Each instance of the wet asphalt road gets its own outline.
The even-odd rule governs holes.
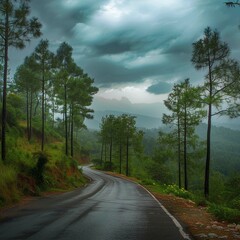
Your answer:
[[[24,239],[33,240],[49,240],[53,239],[60,240],[179,240],[184,239],[179,228],[174,224],[172,219],[165,213],[156,200],[140,186],[131,182],[104,174],[84,167],[84,173],[90,177],[92,181],[86,188],[63,194],[39,198],[28,203],[2,212],[2,219],[0,222],[0,240],[20,240]]]

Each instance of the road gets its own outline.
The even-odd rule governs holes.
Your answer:
[[[53,239],[60,240],[158,240],[174,240],[189,239],[182,230],[180,225],[165,212],[157,201],[143,188],[137,184],[93,170],[85,166],[83,172],[92,179],[86,188],[78,189],[72,192],[37,198],[26,204],[22,204],[2,212],[2,218],[0,222],[0,240],[20,240],[24,239],[33,240],[49,240]]]

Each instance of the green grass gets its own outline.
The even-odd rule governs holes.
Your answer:
[[[14,168],[10,166],[6,166],[1,163],[0,164],[0,188],[4,186],[7,186],[9,184],[15,183],[17,179],[17,173],[15,168],[14,170]]]
[[[33,133],[32,140],[29,142],[26,135],[26,125],[24,121],[22,121],[21,126],[9,130],[7,137],[7,159],[5,163],[0,163],[0,207],[11,204],[19,200],[23,195],[41,195],[41,192],[46,191],[53,191],[55,188],[58,191],[68,191],[80,186],[85,185],[86,180],[83,176],[81,171],[77,168],[78,162],[70,157],[66,157],[64,153],[64,142],[62,137],[53,129],[46,129],[46,140],[44,153],[48,160],[46,164],[44,164],[43,169],[39,170],[37,153],[39,155],[41,148],[41,143],[40,134],[38,130],[34,128]]]
[[[183,189],[179,189],[177,185],[164,185],[154,184],[156,185],[147,182],[146,186],[150,191],[159,193],[164,194],[172,194],[179,197],[191,200],[195,202],[197,206],[203,206],[207,207],[208,211],[214,215],[218,220],[231,222],[238,223],[240,222],[240,210],[239,199],[235,200],[232,201],[232,207],[212,203],[206,200],[203,195],[191,193]],[[144,181],[141,182],[144,183]]]
[[[18,201],[20,197],[20,192],[18,191],[17,184],[17,174],[16,169],[10,166],[4,166],[1,162],[0,165],[0,206],[3,206],[9,203],[12,203]]]

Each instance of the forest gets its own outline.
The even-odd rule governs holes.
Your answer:
[[[137,177],[148,183],[164,185],[175,193],[188,197],[193,194],[192,198],[200,204],[209,205],[211,210],[226,220],[232,219],[239,220],[239,192],[238,188],[239,176],[239,132],[232,132],[226,128],[218,129],[212,125],[212,118],[217,115],[222,116],[226,115],[230,118],[235,118],[239,116],[239,63],[235,60],[230,58],[230,50],[227,43],[221,41],[219,33],[207,27],[204,32],[204,37],[193,44],[192,63],[197,70],[206,70],[205,80],[202,85],[192,86],[189,79],[176,83],[164,103],[169,112],[168,114],[163,114],[162,121],[166,128],[152,131],[136,128],[136,121],[134,116],[123,114],[119,116],[109,115],[102,119],[99,136],[101,144],[100,156],[94,160],[103,169],[116,171]],[[202,123],[205,118],[207,123]]]
[[[81,67],[76,64],[73,58],[73,48],[66,42],[60,43],[55,53],[49,50],[49,41],[45,39],[40,40],[34,51],[30,55],[25,57],[24,62],[19,65],[11,79],[9,75],[9,47],[23,49],[30,40],[41,36],[41,23],[35,18],[30,18],[30,10],[28,2],[1,1],[0,6],[1,15],[0,24],[1,62],[1,77],[2,81],[1,104],[1,132],[0,193],[0,205],[5,205],[17,201],[24,195],[38,195],[43,191],[54,189],[67,190],[85,184],[86,180],[79,169],[79,162],[85,161],[79,144],[76,140],[80,130],[85,127],[84,119],[93,117],[93,111],[90,107],[93,97],[99,89],[94,86],[94,80],[85,73]]]
[[[199,85],[192,85],[190,77],[175,84],[164,103],[169,113],[162,115],[162,122],[166,127],[159,129],[141,129],[136,127],[136,116],[127,113],[120,115],[107,115],[102,118],[98,131],[86,130],[84,120],[94,118],[94,111],[91,107],[94,95],[98,92],[93,79],[76,63],[73,57],[74,50],[66,41],[60,44],[55,52],[51,52],[48,39],[41,39],[36,48],[17,68],[13,78],[9,79],[9,47],[23,49],[30,40],[41,36],[41,24],[36,17],[31,18],[28,2],[18,4],[13,1],[1,1],[0,6],[0,42],[1,62],[0,75],[2,80],[1,105],[1,151],[0,174],[0,207],[17,201],[24,195],[38,195],[43,191],[51,189],[71,189],[86,183],[78,164],[93,162],[98,169],[117,172],[124,175],[137,177],[141,183],[157,190],[193,200],[200,205],[207,206],[218,218],[230,221],[240,221],[240,155],[239,148],[240,132],[213,126],[212,119],[216,115],[237,118],[240,112],[240,67],[238,62],[231,58],[229,45],[222,41],[219,32],[208,27],[205,28],[202,38],[192,44],[192,64],[196,71],[203,70],[206,76]]]

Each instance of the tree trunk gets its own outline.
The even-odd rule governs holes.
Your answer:
[[[188,182],[187,165],[187,115],[186,108],[186,104],[185,102],[184,117],[184,186],[185,190],[188,190]]]
[[[47,118],[47,102],[46,93],[44,92],[45,97],[44,101],[45,107],[44,111],[45,110],[44,114],[44,118],[45,124],[46,126]]]
[[[2,107],[2,150],[1,154],[2,160],[4,163],[6,159],[6,106],[7,88],[7,83],[8,65],[8,52],[9,38],[8,40],[9,34],[9,18],[8,11],[6,11],[5,24],[5,32],[4,37],[5,35],[4,44],[4,64],[3,83],[3,88]]]
[[[34,109],[34,113],[33,116],[36,116],[37,114],[37,109],[39,105],[39,101],[40,103],[37,93],[36,96],[37,101]]]
[[[43,152],[44,148],[45,132],[45,79],[44,72],[44,68],[43,66],[42,75],[43,73],[42,80],[42,136],[41,149]]]
[[[209,74],[209,99],[208,114],[208,118],[207,137],[207,143],[206,158],[205,173],[204,192],[205,198],[208,198],[209,196],[209,184],[210,170],[211,144],[211,129],[212,105],[212,72],[210,63],[210,59],[209,61],[209,65],[208,70]]]
[[[65,120],[64,118],[65,122],[65,153],[68,157],[68,128],[67,113],[67,87],[65,82],[64,89],[64,116]]]
[[[73,134],[74,130],[73,132],[74,128],[74,125],[73,116],[74,118],[73,114],[74,116],[73,109],[73,105],[71,108],[71,137],[70,135],[71,141],[71,157],[73,157],[74,153],[74,147]]]
[[[104,146],[104,143],[102,139],[101,153],[101,161],[100,159],[101,163],[101,167],[103,163],[103,152],[104,148],[103,150]]]
[[[126,153],[126,176],[129,176],[129,138],[127,135]]]
[[[211,144],[211,118],[212,108],[212,104],[209,104],[208,120],[207,135],[207,148],[206,159],[205,172],[205,176],[204,193],[206,198],[208,198],[209,194],[209,186],[210,168],[210,162]]]
[[[54,98],[52,98],[52,116],[53,114],[52,126],[54,129],[55,121],[55,105]]]
[[[107,157],[107,145],[105,141],[105,156],[104,160],[106,163]]]
[[[27,119],[27,131],[28,141],[30,141],[30,123],[29,108],[29,92],[27,88],[26,97],[26,105]]]
[[[32,136],[32,112],[33,108],[32,110],[33,106],[33,94],[31,91],[30,96],[30,104],[29,119],[29,126],[30,130],[29,128],[30,132],[30,139],[28,140],[31,140]]]
[[[119,165],[119,169],[120,171],[119,172],[121,175],[122,171],[122,142],[120,142],[119,151],[119,162],[120,160]]]
[[[109,154],[109,159],[111,165],[112,162],[112,146],[113,140],[112,142],[112,137],[111,135],[110,142],[110,147],[109,151],[110,149]]]
[[[180,131],[180,121],[178,117],[178,176],[179,180],[178,178],[179,186],[179,190],[181,187],[181,146]]]

